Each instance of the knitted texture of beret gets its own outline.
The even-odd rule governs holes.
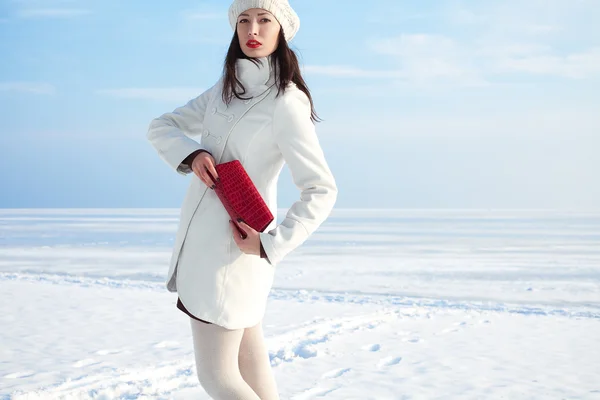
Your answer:
[[[289,41],[295,36],[299,29],[300,25],[300,19],[287,0],[235,0],[230,6],[228,14],[231,27],[235,32],[236,28],[237,20],[240,14],[249,9],[256,8],[264,9],[270,12],[278,21],[282,27],[286,40]]]

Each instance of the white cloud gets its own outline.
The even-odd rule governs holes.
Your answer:
[[[54,94],[56,90],[54,86],[49,84],[42,83],[22,82],[0,82],[0,91],[10,91],[31,93],[38,94]]]
[[[520,0],[506,0],[502,1],[484,1],[470,4],[469,8],[461,7],[446,10],[445,14],[440,18],[440,24],[447,33],[451,34],[456,31],[467,31],[473,39],[471,43],[477,43],[483,46],[497,46],[511,44],[521,44],[546,47],[564,55],[567,51],[572,53],[597,46],[600,35],[600,26],[597,22],[600,18],[600,9],[596,0],[532,0],[524,2]],[[470,15],[469,19],[463,16]]]
[[[558,26],[544,25],[529,25],[531,26],[526,26],[526,30],[527,30],[532,34],[543,34],[558,33],[564,30],[563,29],[563,28]]]
[[[377,53],[395,57],[406,77],[413,81],[417,81],[440,78],[470,85],[474,83],[488,81],[499,75],[518,73],[524,74],[547,75],[566,78],[590,78],[600,75],[600,47],[588,48],[582,51],[574,51],[561,54],[551,44],[543,43],[508,42],[502,43],[479,41],[471,42],[459,42],[446,36],[418,34],[419,35],[402,35],[398,37],[381,40],[372,46]]]
[[[180,88],[130,88],[108,89],[96,91],[98,94],[111,96],[120,98],[133,99],[154,100],[161,101],[186,102],[202,93],[205,90],[200,88],[178,87]]]
[[[516,57],[522,57],[536,55],[547,54],[552,52],[552,47],[548,45],[529,43],[518,43],[514,42],[504,43],[488,43],[481,41],[478,46],[471,50],[474,54],[474,56],[481,58],[491,58],[504,59]]]
[[[373,42],[372,49],[377,53],[394,57],[397,61],[405,79],[417,83],[429,83],[432,79],[439,80],[449,80],[467,86],[479,86],[487,84],[473,62],[472,55],[462,46],[453,39],[442,35],[418,34],[404,34],[396,37]]]
[[[441,84],[450,84],[456,86],[487,86],[497,81],[522,80],[532,76],[541,76],[568,79],[592,79],[600,76],[600,26],[597,22],[600,18],[600,9],[595,2],[588,0],[569,1],[565,0],[532,0],[527,2],[507,0],[502,2],[483,2],[471,3],[469,8],[451,3],[445,3],[430,11],[427,25],[434,25],[436,33],[405,33],[385,38],[368,38],[369,45],[376,54],[387,57],[386,63],[393,62],[398,66],[387,71],[364,70],[350,65],[340,66],[321,66],[308,68],[307,72],[338,77],[357,78],[397,78],[402,83],[410,83],[422,86]]]
[[[499,60],[497,67],[499,71],[512,72],[510,71],[525,72],[535,74],[560,76],[570,78],[577,78],[582,79],[593,76],[600,76],[600,46],[581,52],[560,56],[549,54],[532,55],[519,58],[509,58]]]
[[[337,65],[331,66],[321,66],[309,65],[304,70],[309,73],[347,78],[390,78],[402,82],[409,82],[421,85],[428,85],[434,80],[441,80],[450,81],[463,86],[484,86],[488,84],[478,70],[471,65],[471,56],[457,43],[453,39],[440,35],[414,34],[406,34],[396,37],[375,41],[370,44],[372,50],[379,54],[392,57],[398,61],[398,68],[390,70],[369,70],[348,66]]]

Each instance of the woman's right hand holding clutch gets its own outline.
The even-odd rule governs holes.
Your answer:
[[[202,151],[195,155],[192,162],[190,166],[195,174],[202,182],[212,189],[214,189],[216,184],[219,179],[217,172],[215,168],[215,161],[212,155],[207,151]]]

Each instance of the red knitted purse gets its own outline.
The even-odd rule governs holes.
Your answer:
[[[248,225],[257,231],[263,232],[269,224],[273,221],[274,217],[252,181],[238,159],[214,165],[221,182],[216,183],[214,190],[231,218],[236,224],[239,217]],[[235,225],[241,235],[245,237],[245,234]]]

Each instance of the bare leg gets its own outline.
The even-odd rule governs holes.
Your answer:
[[[239,351],[239,367],[242,377],[263,400],[279,400],[277,387],[272,370],[268,353],[265,343],[261,322],[252,328],[245,328]]]
[[[190,318],[191,323],[197,373],[200,383],[206,392],[215,400],[261,400],[251,387],[243,379],[240,372],[238,362],[238,356],[241,340],[245,329],[229,330],[214,324],[205,324]]]

